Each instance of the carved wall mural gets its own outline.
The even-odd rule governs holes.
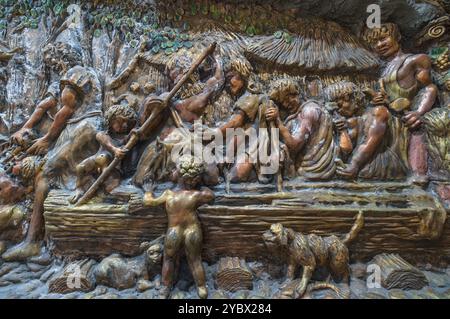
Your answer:
[[[446,218],[450,205],[450,5],[448,1],[296,1],[239,1],[189,0],[108,1],[0,0],[0,297],[5,298],[115,298],[430,298],[450,298],[450,225]],[[371,28],[367,24],[367,5],[379,4],[382,24]],[[369,286],[370,269],[380,271],[380,287]],[[81,279],[79,288],[66,284],[75,268]]]

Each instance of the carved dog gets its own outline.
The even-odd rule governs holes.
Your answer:
[[[296,270],[298,266],[303,266],[303,273],[301,281],[295,289],[294,298],[300,298],[305,293],[308,283],[317,267],[327,267],[334,281],[343,281],[348,282],[349,278],[349,254],[347,246],[352,240],[354,240],[364,225],[364,220],[363,213],[359,212],[352,228],[349,233],[345,235],[343,239],[340,239],[336,236],[321,237],[314,234],[305,235],[285,227],[281,224],[273,224],[268,231],[263,233],[263,237],[264,243],[269,250],[281,252],[282,256],[288,261],[287,280],[290,281],[294,280]],[[336,290],[337,288],[331,285],[327,287]]]

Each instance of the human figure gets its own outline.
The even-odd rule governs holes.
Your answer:
[[[197,163],[193,157],[187,156],[180,160],[179,166],[177,171],[178,175],[179,189],[175,190],[165,190],[161,196],[155,198],[151,192],[145,193],[144,200],[144,206],[156,206],[164,204],[168,219],[168,227],[165,238],[162,274],[162,281],[163,287],[161,291],[162,296],[166,298],[170,295],[170,291],[172,287],[177,270],[176,269],[179,262],[179,251],[184,247],[189,266],[197,286],[197,291],[200,298],[207,298],[208,293],[206,285],[205,274],[202,263],[201,255],[203,238],[200,223],[196,214],[197,207],[213,202],[214,198],[214,193],[207,188],[198,189],[202,179],[201,176],[204,171],[204,167],[202,163]]]
[[[177,131],[173,121],[167,120],[170,118],[167,109],[162,111],[153,108],[152,100],[157,99],[163,99],[168,93],[166,92],[158,96],[156,95],[151,95],[144,100],[139,111],[139,122],[141,126],[155,111],[157,115],[145,134],[141,138],[144,142],[145,146],[137,166],[136,172],[133,177],[133,182],[139,186],[143,186],[151,180],[157,179],[154,173],[158,170],[163,171],[162,175],[166,174],[170,169],[167,167],[161,169],[160,164],[170,162],[170,159],[163,158],[174,145],[181,142],[187,137]],[[179,116],[181,122],[187,125],[191,125],[195,121],[200,119],[204,112],[212,97],[223,88],[224,82],[224,77],[222,63],[220,59],[215,56],[215,70],[213,75],[204,84],[200,93],[181,99],[171,102],[173,108]],[[211,184],[217,183],[218,175],[217,168],[212,166],[207,168],[211,174]],[[179,68],[175,68],[175,71],[169,72],[170,77],[173,81],[177,81],[182,74]]]
[[[55,116],[54,120],[47,133],[36,141],[27,151],[29,154],[40,155],[46,154],[46,161],[42,169],[37,172],[34,182],[35,193],[32,213],[26,238],[23,242],[11,248],[2,255],[3,260],[24,260],[39,253],[44,233],[44,202],[51,185],[55,187],[68,182],[68,178],[75,176],[75,170],[76,164],[95,152],[98,146],[95,137],[102,124],[101,99],[101,90],[99,82],[94,69],[76,66],[69,70],[61,80],[61,102],[62,106]]]
[[[41,131],[45,134],[51,124],[44,122],[45,115],[48,115],[47,119],[51,122],[58,111],[60,95],[60,80],[70,68],[80,64],[82,59],[81,49],[72,46],[66,43],[59,42],[47,45],[44,50],[44,60],[46,72],[50,83],[42,100],[37,105],[34,111],[24,125],[16,132],[11,136],[11,140],[17,144],[22,145],[26,136],[34,134],[30,130],[36,130]]]
[[[431,81],[431,59],[425,54],[407,54],[403,52],[400,44],[401,36],[397,24],[387,23],[378,28],[366,29],[363,34],[363,38],[367,41],[378,55],[383,59],[385,63],[381,70],[381,77],[384,83],[386,94],[380,93],[374,99],[375,104],[380,104],[386,101],[392,114],[403,122],[409,131],[407,151],[408,162],[413,173],[412,182],[421,185],[428,183],[427,172],[428,168],[427,161],[427,150],[422,129],[422,118],[434,105],[438,92],[437,88]]]
[[[284,121],[281,119],[278,107],[270,107],[266,113],[266,119],[274,122],[279,129],[280,140],[286,145],[290,160],[285,162],[291,162],[290,167],[287,173],[291,176],[300,176],[305,179],[310,180],[324,180],[329,179],[335,174],[336,168],[335,160],[337,155],[337,149],[334,142],[331,116],[319,102],[315,100],[308,100],[303,103],[300,94],[298,84],[289,79],[281,79],[272,83],[270,91],[270,98],[284,110],[288,111]]]
[[[404,177],[406,169],[393,148],[394,142],[389,138],[390,120],[390,115],[388,109],[383,105],[379,105],[364,107],[365,99],[363,92],[352,82],[342,81],[331,85],[325,89],[325,96],[328,102],[336,106],[335,114],[333,121],[337,131],[337,135],[340,152],[339,158],[346,163],[337,168],[337,175],[347,179],[353,179],[359,176],[366,178],[390,179]]]
[[[84,160],[76,166],[77,178],[76,187],[77,187],[75,195],[70,200],[71,203],[76,203],[83,194],[87,185],[91,185],[92,179],[106,169],[113,159],[115,157],[122,159],[126,156],[128,150],[124,148],[130,133],[137,123],[137,115],[131,106],[126,103],[111,106],[105,113],[105,125],[108,130],[97,133],[96,138],[100,145],[98,152]],[[121,170],[116,168],[104,183],[106,192],[109,193],[120,184],[121,178]]]

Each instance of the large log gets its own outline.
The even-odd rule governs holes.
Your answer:
[[[264,246],[261,237],[271,224],[280,222],[302,233],[315,233],[319,235],[344,235],[351,229],[356,213],[363,210],[366,225],[350,248],[351,259],[368,261],[379,253],[399,253],[409,261],[426,260],[433,263],[450,256],[450,226],[445,221],[446,212],[433,196],[422,189],[403,183],[349,183],[339,182],[292,184],[288,182],[283,193],[275,193],[273,186],[247,185],[232,185],[232,194],[226,196],[221,189],[215,189],[216,200],[214,205],[200,207],[198,211],[203,230],[204,242],[203,257],[209,261],[216,261],[225,256],[234,256],[254,260],[272,257]],[[45,203],[45,218],[47,238],[54,242],[54,252],[61,255],[90,256],[106,256],[116,252],[126,255],[139,254],[139,246],[142,242],[152,240],[165,233],[167,223],[164,207],[142,208],[142,194],[135,189],[119,190],[114,196],[105,198],[103,203],[95,203],[74,208],[67,201],[68,191],[51,191]]]
[[[70,263],[65,266],[62,271],[54,275],[49,281],[49,292],[56,293],[64,294],[76,291],[82,291],[87,292],[95,288],[95,281],[93,273],[93,266],[96,264],[94,260],[90,259],[84,259],[76,261]]]
[[[412,289],[419,290],[428,284],[428,282],[423,272],[422,272],[407,262],[397,254],[381,254],[374,257],[372,263],[378,265],[380,269],[381,281],[382,286],[387,289],[393,289],[395,288],[408,290]]]
[[[219,260],[217,272],[216,277],[216,283],[218,288],[228,291],[233,292],[240,290],[251,290],[253,287],[253,275],[251,271],[248,267],[244,259],[241,259],[237,257],[224,257]]]

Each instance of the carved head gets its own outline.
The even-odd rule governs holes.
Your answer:
[[[187,189],[194,189],[201,183],[202,179],[202,175],[204,172],[204,163],[192,156],[184,156],[179,160],[178,167],[178,178],[180,183]]]
[[[269,94],[271,100],[278,104],[286,110],[291,113],[295,112],[301,104],[300,92],[298,84],[294,80],[290,79],[280,79],[272,83],[270,87]]]
[[[26,189],[20,185],[14,180],[7,175],[3,173],[0,177],[0,200],[1,204],[13,204],[19,202],[26,193]]]
[[[392,56],[397,53],[400,49],[400,45],[401,35],[397,25],[393,23],[385,23],[380,26],[380,28],[371,28],[373,29],[366,28],[363,32],[363,39],[376,51],[379,56],[383,58],[387,58]]]
[[[82,64],[82,54],[80,48],[75,47],[67,43],[59,42],[48,44],[44,49],[44,62],[47,67],[54,72],[60,74],[64,74],[68,70],[74,66]]]
[[[266,247],[270,250],[277,250],[280,248],[287,248],[288,244],[288,234],[287,230],[282,224],[278,223],[274,224],[272,224],[269,230],[263,233],[263,240]]]
[[[225,75],[226,83],[226,88],[229,93],[235,97],[239,96],[244,92],[247,87],[249,83],[250,72],[245,64],[240,59],[236,59],[232,61],[231,60],[228,72],[227,71]]]
[[[135,126],[137,122],[137,114],[135,110],[127,104],[119,104],[111,106],[105,113],[105,122],[107,127],[110,132],[117,134],[128,134]]]
[[[239,72],[235,70],[232,70],[226,73],[226,88],[231,95],[236,97],[240,95],[244,90],[246,86],[246,80],[244,76]]]
[[[351,82],[345,81],[341,81],[330,85],[325,89],[325,96],[328,102],[332,102],[336,103],[338,108],[337,111],[339,114],[345,117],[352,117],[360,110],[364,97],[363,93],[361,91],[358,86]]]

